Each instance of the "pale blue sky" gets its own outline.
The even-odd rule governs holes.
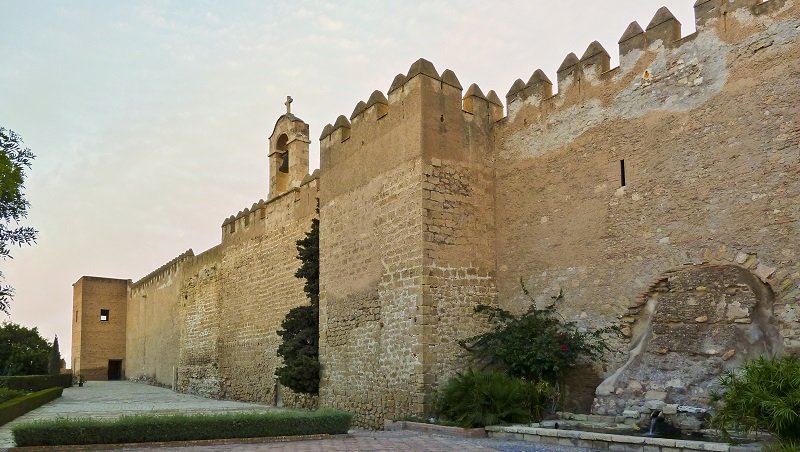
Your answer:
[[[310,124],[312,139],[318,137],[323,126],[341,114],[350,115],[355,104],[377,88],[385,93],[393,78],[421,56],[432,61],[438,70],[453,69],[465,87],[476,81],[485,92],[494,88],[502,99],[516,77],[525,80],[539,67],[555,81],[555,70],[569,51],[581,55],[591,41],[599,39],[617,65],[617,40],[633,19],[645,27],[659,6],[668,6],[683,24],[683,35],[693,32],[692,0],[430,1],[161,1],[74,1],[0,0],[0,124],[18,132],[37,156],[27,184],[31,207],[29,223],[41,232],[36,246],[15,250],[14,259],[0,263],[0,267],[17,290],[10,320],[38,328],[47,338],[59,334],[62,352],[69,359],[72,284],[83,275],[138,279],[189,248],[198,253],[218,243],[222,220],[267,195],[266,140],[288,94],[294,96],[293,112]],[[312,167],[318,167],[318,141],[311,144]]]

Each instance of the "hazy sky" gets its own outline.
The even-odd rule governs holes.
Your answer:
[[[323,126],[341,114],[349,116],[357,102],[378,88],[385,93],[394,77],[421,56],[433,62],[438,70],[453,69],[465,88],[472,82],[503,97],[516,78],[526,79],[539,67],[554,81],[556,68],[570,51],[580,56],[592,40],[599,40],[617,65],[617,40],[633,19],[645,27],[660,6],[667,6],[683,24],[683,35],[694,32],[692,0],[662,0],[376,1],[161,1],[76,1],[0,0],[0,124],[19,133],[37,156],[26,185],[31,207],[28,223],[40,231],[37,245],[12,251],[15,259],[0,262],[0,268],[17,291],[9,320],[38,328],[49,340],[58,333],[62,354],[70,362],[72,284],[84,274],[137,280],[191,247],[196,254],[218,243],[222,220],[266,196],[268,186],[267,139],[288,95],[294,96],[293,112],[311,125],[311,169],[318,167],[318,137]]]

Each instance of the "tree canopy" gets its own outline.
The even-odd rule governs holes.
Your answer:
[[[37,328],[29,328],[9,322],[0,323],[0,375],[42,375],[48,373],[48,360],[51,349],[51,345],[39,333]]]
[[[25,169],[29,169],[34,156],[30,149],[24,147],[22,139],[13,131],[0,127],[0,259],[11,258],[10,247],[14,245],[28,245],[34,242],[36,237],[36,231],[31,227],[20,226],[20,221],[27,217],[28,202],[24,195]],[[9,303],[13,295],[13,288],[9,285],[4,284],[3,275],[0,271],[0,311],[8,313]]]

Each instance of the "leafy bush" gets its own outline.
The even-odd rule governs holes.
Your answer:
[[[56,387],[66,388],[72,386],[72,375],[68,374],[60,375],[32,375],[20,376],[0,377],[0,387],[25,391],[38,391],[49,388]]]
[[[17,446],[74,445],[97,444],[114,444],[140,442],[184,441],[210,439],[266,437],[323,434],[347,434],[352,417],[349,413],[326,409],[312,412],[302,411],[277,411],[257,413],[217,414],[212,415],[128,416],[113,420],[83,419],[61,419],[37,421],[16,426],[12,430]]]
[[[3,322],[0,326],[0,375],[36,375],[48,373],[48,358],[51,346],[40,334],[37,328],[28,328],[11,322]]]
[[[563,292],[553,297],[553,303],[543,309],[538,309],[535,302],[523,284],[522,289],[524,293],[531,301],[529,309],[522,316],[516,316],[502,309],[485,305],[478,305],[474,312],[487,314],[490,322],[494,324],[495,329],[460,342],[461,345],[471,352],[486,366],[493,366],[505,369],[510,375],[523,378],[529,381],[545,380],[551,382],[557,382],[567,368],[574,367],[580,359],[596,362],[605,360],[604,353],[610,350],[606,338],[610,333],[616,333],[617,329],[613,327],[584,332],[579,329],[576,323],[564,320],[556,310],[556,305],[563,300]]]
[[[554,394],[552,386],[545,382],[531,382],[523,379],[511,377],[499,371],[478,371],[470,370],[451,379],[443,388],[438,403],[439,415],[464,427],[479,427],[490,425],[513,423],[523,423],[540,420],[545,406]]]
[[[15,398],[20,397],[26,394],[24,391],[15,390],[6,388],[0,388],[0,403],[2,403]]]
[[[800,441],[800,357],[785,357],[774,360],[761,357],[746,364],[737,372],[727,372],[720,377],[720,383],[724,390],[724,394],[712,394],[712,401],[718,406],[711,423],[728,436],[728,429],[751,432],[762,429],[772,432],[785,444]]]
[[[43,390],[12,399],[0,404],[0,426],[61,396],[64,388],[57,387]]]

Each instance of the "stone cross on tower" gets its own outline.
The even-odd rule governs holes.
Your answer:
[[[289,114],[291,113],[291,104],[293,101],[292,97],[291,96],[287,96],[287,99],[285,103],[284,103],[286,107],[286,113]]]

